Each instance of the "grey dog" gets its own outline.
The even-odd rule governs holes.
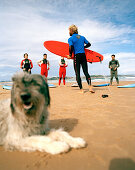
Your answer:
[[[75,138],[71,136],[66,132],[61,129],[55,130],[55,129],[48,131],[48,118],[49,114],[47,109],[50,104],[50,98],[49,89],[45,79],[43,76],[35,74],[30,75],[26,73],[18,73],[13,76],[12,81],[13,79],[13,84],[11,92],[11,101],[10,99],[3,101],[1,101],[0,106],[1,104],[0,111],[0,145],[4,145],[8,149],[17,149],[23,151],[36,151],[36,150],[53,154],[59,154],[57,153],[67,152],[71,148],[78,148],[85,147],[86,143],[82,138]]]

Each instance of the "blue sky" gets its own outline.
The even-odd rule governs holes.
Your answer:
[[[79,34],[83,35],[92,43],[91,49],[104,55],[104,60],[102,64],[98,63],[88,64],[90,74],[109,74],[108,63],[111,58],[111,54],[115,54],[120,63],[119,74],[135,74],[135,5],[134,0],[60,0],[9,0],[0,0],[0,45],[0,80],[9,80],[10,78],[15,72],[20,70],[19,66],[25,52],[29,53],[29,58],[32,59],[34,66],[32,73],[40,73],[40,68],[37,66],[36,61],[42,58],[42,53],[47,53],[51,66],[49,73],[49,76],[58,76],[58,65],[59,57],[47,51],[43,46],[43,42],[47,40],[56,40],[65,42],[69,39],[68,28],[71,24],[76,24],[79,29]],[[74,72],[72,62],[68,60],[67,76],[74,76]]]

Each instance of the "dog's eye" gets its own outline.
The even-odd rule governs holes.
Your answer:
[[[39,82],[33,81],[30,83],[33,84],[35,86],[39,86],[40,88],[41,84],[37,83]]]
[[[17,88],[21,87],[17,84],[17,85],[14,86]]]
[[[37,83],[33,85],[36,87],[39,88],[41,87],[41,85]]]

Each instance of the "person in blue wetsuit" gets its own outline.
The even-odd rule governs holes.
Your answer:
[[[72,36],[68,39],[69,47],[69,55],[66,57],[69,59],[71,58],[73,51],[74,53],[74,68],[76,75],[76,79],[81,92],[82,94],[83,92],[82,83],[80,75],[80,66],[82,66],[83,72],[86,78],[87,82],[89,86],[89,90],[91,93],[95,93],[94,92],[92,88],[91,82],[91,78],[88,72],[88,67],[85,53],[84,49],[90,47],[91,45],[85,37],[78,34],[78,29],[75,25],[71,25],[69,28],[69,35]]]

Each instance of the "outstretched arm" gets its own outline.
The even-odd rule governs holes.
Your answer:
[[[71,57],[74,49],[73,45],[69,46],[69,56]]]
[[[87,48],[91,46],[92,45],[88,42],[89,43],[85,45],[84,48]]]
[[[74,48],[72,45],[70,46],[69,47],[69,55],[67,55],[67,59],[71,59]]]
[[[87,48],[91,46],[91,44],[84,36],[84,43],[87,44],[83,47],[86,48]]]
[[[69,49],[69,55],[66,56],[68,57],[66,58],[71,59],[72,54],[74,49],[73,43],[71,38],[68,39]]]
[[[25,60],[22,60],[21,63],[20,68],[23,69],[23,61]]]
[[[66,63],[65,61],[65,67],[69,66],[68,65],[67,61]]]
[[[38,60],[37,63],[39,67],[41,67],[42,61],[43,60]]]
[[[33,68],[33,64],[31,60],[30,59],[31,69]]]

